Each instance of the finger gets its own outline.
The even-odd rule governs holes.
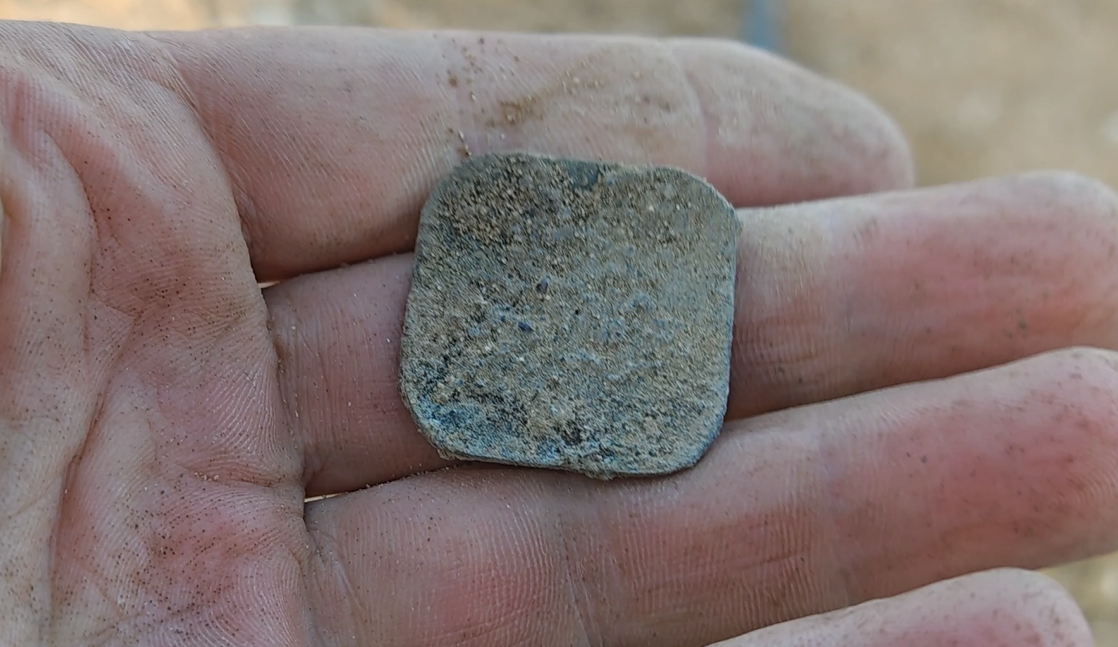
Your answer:
[[[942,582],[896,597],[867,603],[848,609],[783,623],[720,643],[716,647],[811,647],[815,646],[854,647],[941,647],[945,645],[960,647],[980,647],[1030,645],[1037,647],[1091,647],[1094,643],[1087,623],[1071,596],[1051,580],[1029,571],[997,570]]]
[[[371,263],[293,279],[264,290],[271,318],[271,329],[279,361],[280,388],[289,426],[300,439],[304,453],[304,480],[309,496],[342,492],[449,465],[419,433],[398,389],[399,344],[404,311],[412,270],[412,254],[387,257]]]
[[[935,378],[983,368],[1072,344],[1118,348],[1118,274],[1108,271],[1118,239],[1118,199],[1102,185],[1064,174],[1038,174],[949,187],[744,212],[739,246],[735,325],[728,414],[731,419],[907,382]],[[336,271],[301,277],[267,290],[291,422],[304,438],[308,485],[316,493],[344,491],[444,465],[417,432],[397,390],[398,347],[412,260],[408,254]]]
[[[1118,272],[1110,272],[1118,246],[1118,197],[1110,187],[1071,173],[1044,173],[993,179],[946,187],[784,207],[756,214],[755,230],[740,242],[733,366],[744,368],[731,383],[729,418],[843,396],[911,381],[943,377],[996,365],[1049,350],[1080,344],[1118,349]]]
[[[851,194],[911,184],[912,172],[906,146],[894,125],[864,98],[775,58],[737,44],[701,41],[658,41],[632,38],[459,33],[416,33],[363,30],[309,29],[159,34],[191,90],[189,98],[233,179],[257,277],[267,280],[411,249],[420,208],[434,184],[465,156],[495,150],[520,149],[589,158],[671,164],[705,175],[738,206]]]
[[[1001,566],[1040,567],[1118,548],[1118,357],[1107,351],[1073,350],[1049,354],[983,372],[874,393],[732,423],[699,467],[670,478],[599,483],[574,476],[533,470],[454,468],[390,483],[308,505],[306,516],[317,557],[311,583],[319,623],[331,634],[359,636],[374,644],[415,646],[474,641],[492,646],[541,644],[666,645],[706,644],[771,624],[910,590],[945,578]]]

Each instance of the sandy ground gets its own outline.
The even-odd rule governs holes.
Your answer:
[[[865,0],[852,3],[829,0],[785,0],[782,4],[784,54],[809,67],[861,89],[894,114],[912,142],[922,185],[967,180],[983,176],[1055,167],[1074,169],[1118,186],[1118,83],[1113,82],[1114,61],[1118,61],[1118,3],[1113,0]],[[0,0],[0,17],[68,21],[136,29],[159,28],[187,29],[248,24],[359,24],[404,27],[444,26],[547,31],[609,31],[737,37],[743,32],[742,0],[572,0],[562,3],[545,0]],[[1091,621],[1099,647],[1118,647],[1118,555],[1046,571],[1072,591]]]

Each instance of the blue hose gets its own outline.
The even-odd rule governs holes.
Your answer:
[[[744,41],[753,46],[779,55],[783,55],[782,32],[782,24],[779,5],[779,0],[746,0],[742,16],[741,36]]]

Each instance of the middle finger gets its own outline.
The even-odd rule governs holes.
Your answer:
[[[1067,174],[1038,174],[939,188],[742,211],[728,418],[733,419],[898,384],[953,375],[1072,345],[1118,348],[1118,274],[1110,271],[1118,242],[1118,202],[1109,188]],[[417,431],[397,391],[399,338],[411,272],[412,255],[400,255],[338,270],[300,277],[266,290],[290,423],[304,439],[307,490],[312,494],[346,491],[446,465]]]

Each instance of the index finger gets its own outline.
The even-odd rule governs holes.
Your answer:
[[[230,173],[257,277],[269,280],[411,249],[421,205],[436,182],[467,155],[511,149],[624,162],[671,164],[705,176],[737,207],[814,199],[901,187],[912,183],[912,169],[906,145],[893,123],[863,97],[762,52],[729,42],[602,37],[326,29],[247,30],[157,35],[176,62],[202,124]]]

